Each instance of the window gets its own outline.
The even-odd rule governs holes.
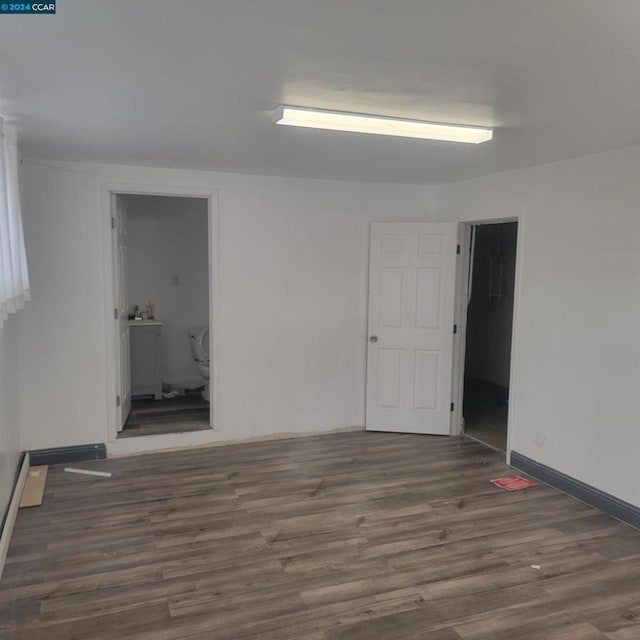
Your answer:
[[[30,298],[29,283],[22,225],[18,179],[18,157],[16,128],[5,124],[0,117],[0,327],[9,315],[22,308]]]

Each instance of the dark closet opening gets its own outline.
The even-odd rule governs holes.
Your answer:
[[[466,434],[502,451],[506,451],[508,414],[509,385],[514,299],[517,234],[517,222],[474,225],[472,232],[468,305],[467,317],[463,415]]]

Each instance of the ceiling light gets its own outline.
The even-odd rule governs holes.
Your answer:
[[[321,129],[415,138],[469,143],[476,144],[491,140],[493,136],[493,128],[438,123],[414,120],[400,119],[383,116],[331,111],[281,105],[274,112],[272,121],[276,124]]]

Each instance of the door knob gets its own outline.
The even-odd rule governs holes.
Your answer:
[[[369,338],[370,342],[375,343],[378,341],[378,337],[374,335]]]

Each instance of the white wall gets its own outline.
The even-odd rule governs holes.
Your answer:
[[[18,388],[18,351],[17,316],[11,315],[0,329],[0,522],[10,501],[13,484],[21,450],[20,446]],[[23,313],[19,312],[18,317]]]
[[[220,379],[220,401],[216,414],[217,438],[225,440],[285,432],[331,429],[364,424],[368,241],[368,225],[371,220],[420,220],[432,214],[432,190],[426,187],[276,178],[117,166],[53,164],[26,160],[23,166],[25,233],[31,261],[33,300],[23,312],[20,334],[23,445],[26,449],[106,441],[107,432],[107,381],[106,322],[112,322],[105,296],[103,237],[108,232],[102,198],[104,185],[165,185],[202,190],[219,190],[219,264],[217,301],[219,349],[216,363]]]
[[[208,200],[204,199],[149,196],[121,195],[127,214],[128,274],[128,294],[130,307],[137,305],[143,310],[148,300],[153,301],[155,318],[163,322],[162,339],[162,382],[190,388],[205,384],[191,355],[188,333],[190,327],[209,324]]]
[[[511,438],[512,449],[636,505],[640,505],[638,458],[640,435],[637,395],[640,387],[640,251],[637,244],[640,237],[640,148],[636,147],[445,186],[438,189],[437,217],[455,220],[475,220],[524,216],[519,228],[522,266],[520,289],[519,329],[515,339],[517,370],[512,381],[515,392]]]
[[[22,447],[27,450],[57,446],[105,442],[105,428],[107,375],[105,359],[105,321],[104,278],[102,256],[102,229],[100,217],[99,184],[95,175],[88,172],[22,162],[23,222],[29,265],[32,300],[19,315],[19,360],[20,412]]]

